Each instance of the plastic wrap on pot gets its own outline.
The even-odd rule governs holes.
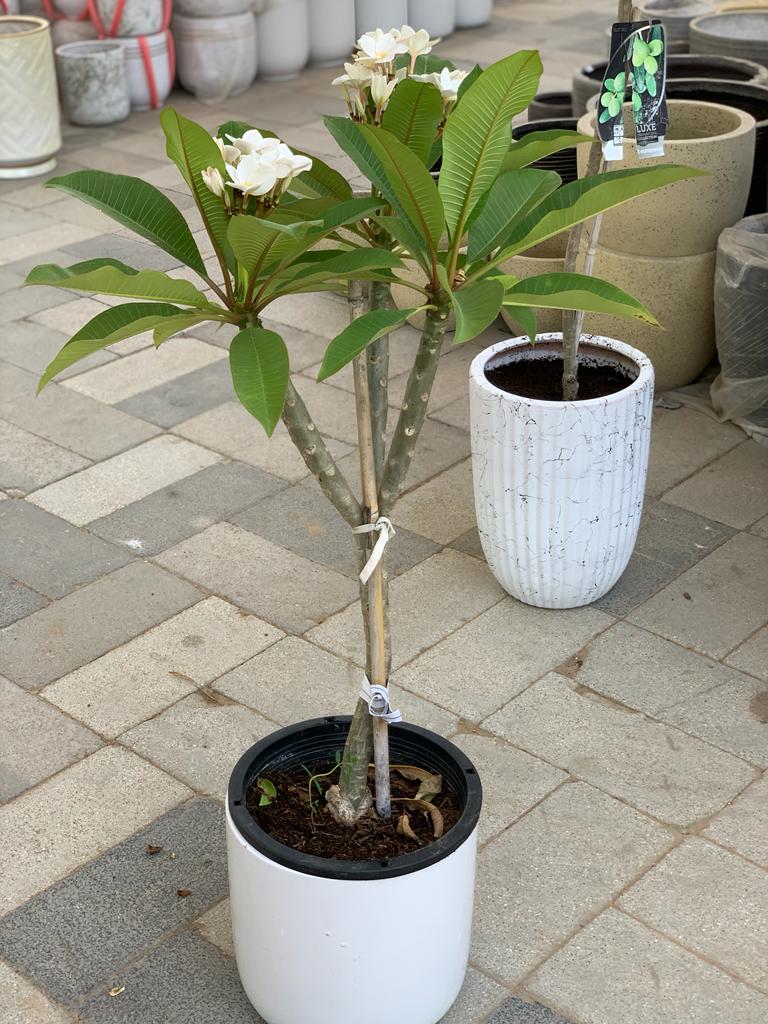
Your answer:
[[[718,245],[715,281],[715,314],[717,347],[722,370],[711,386],[711,403],[721,419],[735,422],[762,443],[768,444],[768,213],[746,218],[720,234]]]

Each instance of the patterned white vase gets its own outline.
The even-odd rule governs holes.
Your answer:
[[[525,337],[503,341],[481,352],[470,367],[470,404],[472,459],[477,522],[483,551],[495,578],[510,594],[525,603],[544,608],[567,608],[590,604],[610,590],[622,575],[634,548],[641,517],[649,450],[654,377],[651,363],[642,353],[616,340],[583,334],[579,359],[617,363],[637,376],[628,387],[606,397],[568,402],[553,402],[517,396],[498,389],[486,379],[485,369],[523,356],[545,359],[561,356],[561,334],[553,333],[539,335],[534,349]]]
[[[35,17],[10,16],[0,18],[0,178],[22,178],[44,173],[55,167],[55,155],[61,147],[60,119],[54,60],[48,20]]]

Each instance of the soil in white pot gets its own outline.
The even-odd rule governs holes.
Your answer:
[[[538,358],[518,358],[512,361],[491,364],[485,368],[485,375],[489,382],[501,390],[513,395],[545,401],[563,401],[562,388],[563,358],[542,359]],[[579,400],[599,398],[618,392],[629,386],[635,378],[628,369],[615,362],[591,359],[581,361],[578,368]]]

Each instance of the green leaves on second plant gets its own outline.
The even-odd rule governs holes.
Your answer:
[[[469,231],[467,258],[472,261],[482,258],[503,243],[517,222],[537,206],[561,184],[561,179],[556,172],[529,168],[510,172],[498,176],[480,212]]]
[[[289,378],[289,355],[283,339],[276,332],[255,327],[249,327],[239,332],[231,342],[229,353],[230,366],[234,389],[240,402],[262,425],[268,436],[272,435],[282,415]]]
[[[406,79],[397,85],[390,99],[382,121],[382,126],[416,154],[424,164],[428,164],[430,155],[442,113],[442,102],[439,90],[433,84]]]
[[[592,136],[569,130],[553,129],[549,130],[530,132],[518,141],[513,142],[502,163],[501,173],[526,167],[543,158],[579,144],[592,142]]]
[[[372,342],[400,326],[411,316],[418,311],[416,307],[402,310],[397,309],[372,310],[351,322],[337,337],[333,339],[326,350],[318,375],[318,380],[322,381],[336,373],[363,351]]]
[[[170,302],[201,308],[213,308],[206,296],[185,279],[173,279],[163,272],[155,270],[136,270],[118,261],[97,259],[81,262],[66,269],[53,264],[36,266],[28,275],[26,284],[46,285],[98,294],[106,294],[153,301]],[[223,307],[214,307],[224,314]]]
[[[504,287],[497,278],[489,277],[461,287],[450,294],[456,319],[456,329],[453,340],[455,344],[460,344],[474,339],[495,320],[501,308],[504,297]]]
[[[504,292],[503,305],[511,307],[536,307],[556,309],[568,309],[607,314],[644,321],[654,326],[660,325],[644,305],[623,290],[603,280],[578,273],[554,272],[524,279],[516,282]]]

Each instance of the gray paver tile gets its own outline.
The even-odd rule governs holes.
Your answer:
[[[480,856],[472,960],[508,983],[516,983],[540,959],[668,849],[673,843],[672,834],[637,812],[582,783],[572,783],[558,790],[486,847]]]
[[[234,525],[220,523],[158,555],[159,563],[222,595],[289,632],[300,633],[352,602],[359,591],[357,585],[348,578],[292,553]]]
[[[88,582],[123,565],[132,558],[129,552],[90,535],[27,501],[8,500],[0,505],[0,570],[8,576],[18,580],[50,598],[61,597],[77,586]]]
[[[0,575],[0,629],[18,620],[47,605],[47,599],[24,585]]]
[[[716,961],[765,991],[768,986],[768,883],[763,870],[698,837],[691,837],[670,853],[641,880],[620,898],[620,907],[708,959]]]
[[[728,664],[751,674],[768,682],[768,627],[764,627],[733,651],[726,660]]]
[[[632,556],[626,570],[615,586],[605,595],[593,603],[594,607],[614,616],[624,616],[655,594],[677,576],[680,570],[654,558],[649,558],[636,551]]]
[[[395,512],[398,523],[441,544],[447,544],[465,534],[476,522],[471,462],[467,459],[410,492],[399,503]]]
[[[495,343],[508,336],[508,331],[502,331],[493,325],[486,333],[490,336],[483,342],[476,341],[453,348],[451,342],[452,334],[448,335],[448,340],[444,346],[437,375],[430,398],[429,408],[432,415],[446,406],[466,397],[468,393],[469,367],[473,359],[482,349]],[[399,407],[403,400],[410,366],[406,373],[393,377],[390,382],[390,402]],[[415,347],[412,343],[412,354]],[[444,419],[438,414],[437,418]]]
[[[488,1019],[486,1024],[569,1024],[566,1020],[541,1004],[524,1001],[516,997],[511,997],[500,1006]]]
[[[631,614],[630,619],[645,628],[716,658],[726,655],[758,628],[768,622],[768,541],[746,534],[739,534],[732,538]]]
[[[322,493],[314,479],[308,479],[278,493],[269,495],[230,519],[234,523],[300,555],[356,578],[359,571],[357,545],[350,528]],[[388,571],[396,575],[438,551],[437,544],[398,525],[396,536],[387,548]]]
[[[268,319],[323,337],[329,342],[349,324],[349,315],[346,301],[341,298],[321,303],[316,302],[316,297],[310,294],[285,296],[271,303],[265,310],[265,314]]]
[[[729,527],[704,516],[668,503],[666,498],[662,501],[647,497],[645,501],[642,519],[635,550],[645,556],[668,564],[681,570],[689,568],[733,535],[735,531]]]
[[[0,922],[0,949],[5,957],[45,992],[61,1003],[72,1007],[82,995],[108,979],[118,969],[166,933],[172,932],[221,899],[226,890],[223,810],[218,803],[208,800],[193,800],[174,809],[25,904]],[[147,855],[147,845],[162,848],[155,855]],[[178,889],[189,889],[190,895],[182,899],[177,896]]]
[[[592,1024],[669,1024],[673,1021],[688,1024],[757,1024],[768,1014],[768,999],[623,914],[611,909],[597,918],[544,964],[527,984],[528,991],[556,1004],[579,1021],[588,1021]]]
[[[196,588],[156,566],[141,562],[133,562],[95,581],[0,632],[0,670],[19,684],[28,688],[37,688],[89,662],[199,600],[202,595]]]
[[[732,803],[711,820],[703,834],[735,850],[739,853],[768,869],[768,776],[764,776],[749,787]]]
[[[85,243],[85,248],[89,248],[86,240],[92,239],[98,234],[97,230],[59,221],[52,226],[40,227],[17,238],[13,244],[0,252],[0,265],[12,263],[28,257],[38,257],[51,248],[63,248]]]
[[[589,607],[555,612],[526,605],[509,598],[504,600],[446,638],[401,670],[397,679],[404,687],[453,710],[472,721],[479,721],[495,711],[537,679],[566,660],[613,621],[608,616]]]
[[[43,310],[30,316],[29,320],[70,336],[75,334],[86,323],[96,316],[106,311],[106,305],[90,297],[78,296],[70,292],[69,300],[63,304],[50,309]]]
[[[89,524],[88,531],[115,543],[127,545],[131,550],[146,555],[154,555],[233,514],[265,496],[285,486],[285,481],[239,462],[221,462],[195,473]]]
[[[470,422],[469,403],[468,394],[453,401],[430,414],[432,418],[461,430],[469,432],[470,428]]]
[[[0,419],[0,484],[3,488],[29,492],[90,466],[89,460]]]
[[[452,542],[449,546],[477,558],[484,560],[484,555],[476,526]]]
[[[103,234],[94,240],[60,246],[65,252],[75,258],[72,262],[92,258],[95,251],[104,257],[108,257],[124,262],[137,269],[151,269],[168,270],[179,265],[175,259],[156,247],[132,236],[128,238],[115,234]]]
[[[751,528],[752,532],[760,536],[768,538],[768,516],[757,523]]]
[[[4,1024],[69,1024],[71,1018],[26,980],[0,960],[0,1018]]]
[[[647,488],[648,492],[653,495],[662,494],[725,452],[743,442],[744,434],[740,429],[730,424],[721,424],[694,409],[684,407],[673,410],[654,408],[652,437]]]
[[[227,957],[234,958],[235,954],[230,911],[230,900],[225,898],[198,918],[194,924],[195,929],[209,942],[220,949]]]
[[[0,677],[0,705],[2,709],[0,720],[0,801],[6,801],[97,749],[102,741],[87,729],[58,712],[38,698]]]
[[[474,1024],[485,1018],[489,1010],[497,1004],[506,995],[506,989],[470,966],[467,972],[462,990],[452,1008],[441,1020],[438,1024]]]
[[[14,909],[82,864],[108,849],[191,795],[186,787],[126,750],[110,747],[95,752],[0,809],[0,826],[5,837],[0,856],[4,884],[0,899],[0,914]]]
[[[69,337],[65,333],[38,323],[25,321],[8,324],[0,333],[0,357],[8,363],[31,372],[37,378],[63,347]],[[41,290],[34,288],[4,296],[2,305],[6,317],[16,312],[20,318],[43,305],[31,294]],[[115,355],[105,350],[99,350],[56,376],[58,381],[77,375],[115,360]],[[49,306],[56,304],[50,301]]]
[[[737,528],[745,528],[768,513],[768,450],[754,441],[749,440],[730,451],[666,494],[665,501],[697,512],[710,518]],[[738,495],[738,500],[734,502],[734,495]]]
[[[232,398],[232,381],[228,360],[224,359],[182,374],[169,381],[143,391],[118,403],[116,407],[124,412],[167,428],[226,402]]]
[[[393,580],[390,586],[390,606],[392,637],[393,665],[397,668],[500,600],[503,593],[485,566],[463,553],[445,549]],[[359,663],[364,654],[360,606],[356,603],[311,631],[309,638],[334,652]],[[414,608],[421,609],[418,617],[413,614]]]
[[[589,693],[580,693],[575,683],[551,673],[485,721],[484,726],[515,744],[563,768],[639,808],[666,821],[683,826],[719,810],[753,780],[756,771],[742,761],[680,731],[600,700]]]
[[[357,446],[358,436],[354,398],[347,392],[335,386],[332,380],[320,382],[308,377],[302,377],[296,384],[296,388],[306,405],[312,419],[324,437],[330,437],[352,446]]]

